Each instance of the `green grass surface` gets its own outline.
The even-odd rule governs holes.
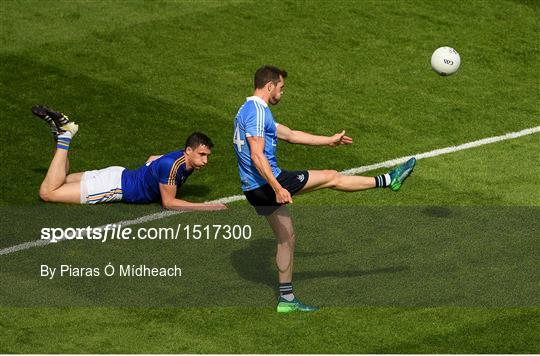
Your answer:
[[[183,2],[148,5],[112,6],[104,18],[100,3],[59,2],[49,9],[46,2],[3,2],[2,89],[3,116],[24,119],[25,126],[5,125],[1,137],[25,136],[25,145],[9,145],[3,149],[2,182],[16,179],[20,161],[25,161],[32,170],[27,183],[2,192],[2,204],[37,203],[35,192],[49,159],[49,141],[42,124],[28,114],[30,105],[41,102],[60,108],[80,123],[80,133],[73,145],[73,170],[83,170],[111,165],[138,166],[149,154],[166,152],[181,145],[189,132],[198,129],[208,133],[216,143],[212,169],[200,174],[196,182],[211,187],[206,197],[216,197],[238,193],[236,162],[230,150],[231,121],[245,97],[251,94],[252,72],[263,63],[273,63],[289,70],[290,74],[283,102],[272,110],[277,120],[292,127],[326,134],[345,127],[357,143],[346,150],[322,152],[311,148],[281,145],[280,163],[291,169],[307,167],[343,169],[503,133],[537,125],[538,60],[536,8],[501,1],[488,5],[484,2],[462,5],[444,3],[444,16],[438,3],[372,2],[331,4],[323,2],[276,2],[263,7],[256,3],[229,3],[216,7],[207,2],[194,6]],[[432,49],[450,43],[463,53],[463,68],[455,77],[438,78],[428,66]],[[259,22],[269,12],[277,19],[272,32]],[[25,33],[24,42],[10,39],[10,33]],[[122,27],[116,16],[129,19]]]
[[[49,163],[52,143],[46,127],[30,114],[29,107],[39,102],[62,110],[81,125],[70,152],[73,172],[117,165],[135,168],[149,155],[178,149],[192,130],[209,133],[216,145],[208,168],[192,176],[179,194],[186,199],[204,201],[240,193],[236,164],[232,150],[232,118],[250,92],[253,72],[262,64],[275,64],[290,71],[283,101],[272,109],[277,121],[294,128],[327,135],[345,128],[355,145],[333,149],[279,144],[279,165],[289,169],[348,169],[540,125],[538,3],[533,1],[454,2],[400,1],[278,2],[218,1],[190,2],[4,1],[0,3],[0,74],[1,134],[0,249],[37,239],[42,227],[98,226],[162,211],[158,205],[133,206],[122,204],[89,207],[41,203],[36,193]],[[132,227],[167,227],[190,223],[223,222],[253,225],[254,237],[246,241],[134,241],[105,243],[72,241],[0,256],[0,353],[110,352],[185,353],[213,352],[280,353],[540,353],[538,279],[539,134],[534,135],[419,161],[417,169],[398,194],[384,189],[350,194],[326,191],[296,197],[292,208],[299,239],[295,289],[303,300],[325,307],[313,315],[278,315],[273,311],[276,277],[273,267],[274,246],[269,228],[242,202],[232,204],[228,212],[216,214],[183,214]],[[180,264],[184,273],[180,279],[45,279],[38,276],[41,263],[101,266],[109,263]],[[432,50],[445,44],[455,47],[461,54],[462,67],[455,76],[440,78],[428,66]]]
[[[480,351],[487,353],[529,353],[538,351],[537,343],[539,308],[525,309],[430,308],[426,309],[394,308],[335,308],[308,315],[278,315],[269,308],[229,308],[137,309],[123,308],[75,309],[56,308],[52,309],[11,309],[4,312],[5,318],[0,323],[9,330],[2,336],[12,342],[0,345],[0,351],[6,352],[89,353],[100,353],[105,351],[113,353],[238,353],[446,353],[450,351],[457,353],[474,353]],[[31,312],[32,318],[19,318]],[[5,323],[9,317],[14,321]]]

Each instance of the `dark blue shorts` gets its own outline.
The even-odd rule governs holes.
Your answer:
[[[275,192],[269,184],[266,184],[253,190],[244,192],[245,195],[250,204],[254,207],[258,215],[263,215],[265,216],[270,215],[279,208],[282,204],[277,203]],[[277,177],[278,182],[293,196],[301,190],[308,181],[309,175],[308,171],[287,171],[283,170]]]

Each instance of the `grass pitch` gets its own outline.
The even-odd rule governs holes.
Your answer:
[[[343,128],[355,139],[354,145],[335,149],[302,147],[280,143],[278,163],[288,169],[347,169],[539,125],[538,3],[509,1],[463,3],[411,1],[271,2],[151,2],[7,1],[0,3],[2,137],[1,248],[36,240],[42,227],[98,226],[162,211],[158,205],[135,206],[121,205],[86,207],[40,203],[36,192],[48,166],[52,143],[45,126],[28,112],[31,106],[40,102],[62,110],[81,125],[70,152],[73,172],[115,165],[136,168],[149,155],[176,150],[191,131],[200,130],[212,136],[216,146],[207,169],[193,175],[180,192],[185,199],[204,201],[240,193],[236,164],[231,148],[233,116],[250,93],[252,73],[262,64],[275,64],[289,70],[284,100],[272,110],[277,121],[294,128],[327,135]],[[242,202],[233,204],[227,214],[183,214],[134,227],[164,227],[213,221],[253,225],[254,237],[247,241],[66,242],[0,256],[0,352],[21,353],[140,352],[353,353],[536,353],[540,352],[537,243],[540,195],[537,182],[539,134],[420,161],[414,174],[399,193],[377,190],[353,194],[325,191],[297,197],[292,207],[299,238],[295,290],[305,300],[325,307],[313,315],[276,315],[273,310],[276,278],[272,260],[274,249],[269,228]],[[61,279],[48,281],[38,276],[40,264],[102,265],[108,263],[180,263],[186,273],[179,279]],[[454,46],[462,56],[462,67],[455,76],[440,78],[429,67],[430,52],[442,45]]]

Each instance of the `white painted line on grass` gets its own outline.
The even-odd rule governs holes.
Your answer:
[[[442,155],[472,148],[501,141],[512,139],[540,132],[540,126],[537,126],[519,131],[509,133],[499,136],[490,137],[470,142],[456,146],[452,146],[431,151],[402,157],[382,162],[350,169],[340,172],[346,175],[353,175],[387,167],[392,167],[405,161],[414,156],[418,160]],[[157,213],[146,215],[135,219],[122,221],[114,223],[123,227],[158,220],[186,212],[178,211],[163,211]],[[51,240],[37,240],[8,247],[0,250],[0,255],[5,255],[19,251],[51,244]],[[207,202],[210,203],[220,203],[225,204],[246,199],[244,195],[235,195]],[[106,225],[95,228],[98,229],[104,229]]]
[[[516,138],[540,132],[540,126],[530,128],[517,132],[513,132],[498,136],[490,137],[470,142],[456,146],[452,146],[418,154],[401,157],[383,162],[342,171],[341,173],[347,175],[352,175],[387,167],[391,167],[406,162],[409,158],[414,157],[418,160],[442,155],[468,149],[480,146],[497,142]]]

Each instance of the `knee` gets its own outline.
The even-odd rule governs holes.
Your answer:
[[[286,237],[281,239],[279,243],[281,245],[283,245],[289,248],[294,249],[296,244],[296,236],[294,232],[287,234],[287,236]]]
[[[47,191],[43,189],[40,189],[39,194],[40,199],[44,201],[45,202],[50,202],[52,198],[50,192]]]
[[[54,202],[55,200],[54,192],[43,188],[41,188],[39,192],[39,197],[45,202]]]
[[[327,183],[328,181],[327,186],[330,188],[334,188],[338,185],[340,174],[335,170],[326,170],[325,172]]]
[[[289,245],[294,249],[296,245],[296,236],[294,232],[292,232],[289,237]]]

